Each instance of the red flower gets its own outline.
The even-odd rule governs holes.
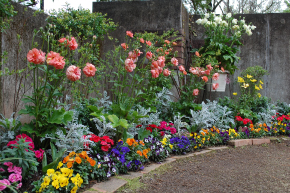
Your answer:
[[[136,128],[138,128],[142,127],[142,125],[137,125]]]
[[[98,142],[102,139],[100,137],[94,134],[92,134],[90,138],[91,141],[96,142]]]
[[[150,131],[152,134],[152,128],[150,127],[146,127],[146,130]]]
[[[101,148],[102,150],[107,152],[109,150],[109,146],[107,144],[106,146],[102,146]]]
[[[236,120],[239,121],[243,121],[243,118],[240,116],[236,116]]]
[[[160,133],[162,137],[166,134],[164,133],[166,132],[162,131]]]
[[[103,136],[102,139],[106,141],[106,142],[111,144],[114,145],[114,141],[107,136]]]
[[[243,120],[243,124],[245,125],[249,123],[251,123],[252,125],[252,121],[250,119],[246,118]]]
[[[101,145],[105,146],[108,145],[106,141],[101,141]]]
[[[148,126],[152,128],[156,128],[158,127],[154,124],[149,124]]]

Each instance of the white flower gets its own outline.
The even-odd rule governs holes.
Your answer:
[[[251,36],[252,34],[251,30],[249,29],[247,30],[246,31],[247,35]]]
[[[242,32],[239,31],[235,32],[235,35],[238,37],[242,36],[241,35],[241,33]]]
[[[233,19],[232,22],[233,24],[237,24],[238,20],[237,19]]]
[[[195,22],[199,25],[200,25],[202,20],[203,19],[199,19]]]
[[[245,24],[245,20],[243,18],[241,21],[242,24]]]
[[[112,168],[112,172],[116,173],[116,169],[114,168]]]
[[[207,23],[208,21],[205,17],[203,20],[202,18],[201,24],[203,25]]]
[[[239,28],[239,26],[237,25],[235,25],[231,28],[234,30],[238,30]]]
[[[226,19],[229,19],[232,15],[233,14],[229,13],[226,15]]]
[[[227,27],[228,25],[229,24],[225,21],[222,21],[221,24],[222,26]]]
[[[215,17],[214,20],[217,24],[221,23],[222,21],[223,20],[219,17]]]
[[[206,13],[205,16],[205,18],[209,18],[210,17],[209,13]]]
[[[244,24],[243,27],[246,31],[250,29],[248,25]]]
[[[253,25],[249,27],[252,29],[250,30],[255,30],[256,28],[257,27]]]

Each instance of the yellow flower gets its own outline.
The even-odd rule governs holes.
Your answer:
[[[260,90],[260,89],[256,84],[255,87],[256,90]]]
[[[201,136],[197,136],[198,140],[200,137]]]
[[[249,78],[249,79],[253,77],[253,76],[247,74],[247,78]]]
[[[54,174],[55,170],[53,169],[48,169],[47,172],[48,177],[49,176],[53,174]]]
[[[63,163],[61,162],[59,162],[57,168],[58,169],[62,167],[63,165]]]
[[[256,82],[258,80],[254,79],[250,79],[251,82]]]
[[[173,147],[173,145],[169,144],[170,149],[174,148]]]
[[[196,147],[198,146],[194,146],[194,149],[198,148]]]
[[[190,137],[194,136],[192,135],[194,134],[190,133]]]
[[[57,190],[59,187],[59,181],[57,180],[55,180],[52,182],[52,186],[56,188]]]
[[[98,168],[102,167],[101,166],[101,164],[98,164]]]
[[[242,77],[238,77],[238,82],[243,83],[245,82],[243,78]]]
[[[201,146],[201,144],[198,145]]]
[[[52,180],[55,181],[57,181],[59,178],[59,176],[55,174],[52,176]]]
[[[76,193],[76,192],[78,188],[77,186],[74,186],[71,191],[71,193]]]
[[[259,88],[262,89],[263,89],[262,85],[260,83]]]
[[[249,84],[243,83],[244,84],[240,87],[248,88],[246,87],[249,87]]]
[[[233,95],[237,95],[237,92],[234,92]]]
[[[260,99],[261,95],[261,94],[259,93],[257,94]]]
[[[47,176],[45,176],[43,180],[43,184],[46,185],[45,187],[49,185],[50,181],[50,178]]]
[[[69,182],[68,178],[64,177],[61,177],[59,180],[60,186],[62,187],[67,186]]]
[[[60,169],[62,173],[63,174],[65,175],[63,176],[69,176],[71,174],[71,170],[68,168],[62,168]]]
[[[263,83],[260,79],[260,84],[264,84]]]

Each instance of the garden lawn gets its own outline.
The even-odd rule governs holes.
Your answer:
[[[282,192],[289,192],[290,188],[290,141],[288,140],[282,143],[274,143],[255,146],[245,146],[237,148],[232,148],[214,151],[204,154],[178,160],[162,167],[144,176],[140,180],[142,184],[139,189],[132,190],[128,186],[119,190],[119,192],[159,192],[183,192],[234,192]]]

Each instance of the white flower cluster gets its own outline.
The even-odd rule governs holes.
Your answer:
[[[206,27],[221,27],[224,29],[229,27],[230,25],[233,32],[233,34],[238,37],[240,37],[242,34],[243,29],[247,35],[251,36],[252,34],[252,30],[253,30],[257,27],[253,25],[247,25],[244,18],[239,21],[236,19],[232,18],[232,14],[230,13],[229,13],[225,15],[220,15],[216,16],[214,13],[208,14],[210,13],[206,13],[203,18],[198,19],[196,22],[199,25],[203,25]]]

